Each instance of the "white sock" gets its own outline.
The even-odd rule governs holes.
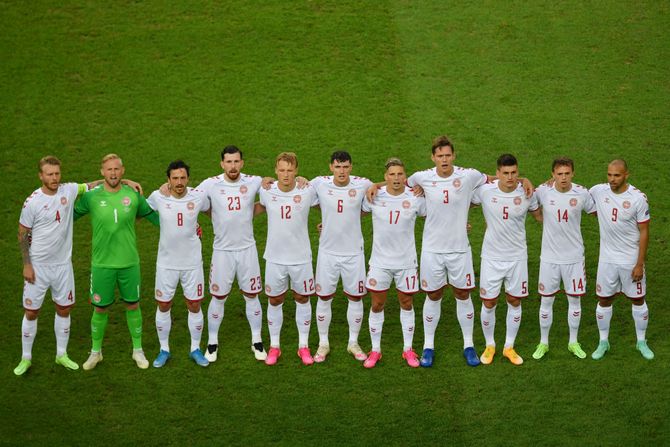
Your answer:
[[[441,315],[441,305],[442,299],[434,301],[427,296],[424,302],[423,311],[424,349],[434,349],[434,340],[436,331]]]
[[[404,350],[405,351],[412,349],[413,338],[415,326],[415,312],[413,308],[410,310],[405,310],[401,308],[400,311],[400,318],[403,336]]]
[[[541,302],[539,312],[539,323],[541,336],[540,343],[547,345],[549,344],[549,334],[553,321],[553,305],[555,300],[555,296],[541,296]]]
[[[646,302],[641,305],[632,305],[632,314],[635,324],[636,333],[638,341],[646,341],[646,331],[648,323],[648,308]]]
[[[508,303],[507,309],[506,328],[506,338],[504,347],[507,348],[513,347],[520,325],[522,313],[522,308],[520,303],[516,308]]]
[[[372,351],[381,352],[381,339],[384,320],[384,311],[383,309],[379,312],[373,312],[372,309],[369,313],[369,330],[371,338]]]
[[[57,347],[56,356],[66,355],[70,332],[71,319],[69,315],[66,317],[62,317],[55,313],[54,324],[54,329],[56,340]]]
[[[456,299],[456,310],[457,316],[461,329],[463,337],[463,348],[474,347],[473,337],[474,325],[474,316],[475,312],[473,303],[470,296],[465,300]]]
[[[349,326],[349,345],[358,343],[358,337],[362,326],[362,322],[364,315],[364,307],[362,299],[357,301],[349,299],[348,301],[347,314],[347,318]]]
[[[218,334],[225,312],[225,303],[227,299],[219,299],[212,297],[207,310],[208,330],[208,345],[218,345]]]
[[[268,304],[267,313],[268,328],[269,330],[271,347],[280,348],[280,337],[283,321],[283,303],[275,306],[271,304]]]
[[[329,345],[329,337],[328,339],[329,328],[332,318],[332,299],[326,300],[319,298],[317,299],[316,309],[317,327],[319,335],[319,345]]]
[[[32,357],[32,347],[36,336],[37,328],[37,319],[33,320],[29,320],[24,316],[22,322],[22,358],[30,360]]]
[[[569,343],[576,343],[578,340],[578,334],[581,317],[581,299],[578,297],[569,296],[568,294],[567,298],[568,304],[568,315],[569,337]]]
[[[250,327],[252,338],[252,344],[261,342],[262,340],[261,336],[263,312],[258,296],[251,298],[245,296],[244,298],[246,303],[246,315]]]
[[[609,333],[610,323],[612,316],[613,310],[613,306],[606,307],[602,307],[598,303],[596,310],[597,324],[600,336],[600,341],[607,341]]]
[[[296,312],[295,317],[299,338],[299,348],[308,347],[309,343],[309,334],[311,326],[311,318],[312,310],[310,301],[309,300],[305,303],[298,303],[296,300]]]
[[[191,352],[195,350],[200,348],[200,345],[204,322],[204,317],[201,309],[196,312],[188,312],[188,326],[191,337]]]
[[[496,316],[495,312],[497,307],[497,305],[489,309],[486,306],[482,305],[480,317],[482,328],[483,334],[484,332],[486,346],[495,346],[494,333],[495,332]]]
[[[171,329],[171,309],[165,312],[161,312],[158,306],[156,310],[155,320],[156,328],[161,350],[168,352],[170,352],[169,343],[169,337]]]

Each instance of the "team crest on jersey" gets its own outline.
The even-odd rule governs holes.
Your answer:
[[[623,202],[622,205],[624,209],[629,209],[631,205],[631,203],[627,200]]]
[[[217,292],[219,291],[219,287],[218,284],[214,283],[213,285],[212,283],[210,287],[213,292]]]
[[[460,188],[461,184],[461,183],[460,179],[455,179],[453,182],[453,186],[456,188]]]
[[[425,288],[429,285],[428,284],[426,280],[422,280],[421,282],[422,288],[426,289]]]
[[[195,208],[195,204],[191,201],[187,203],[187,209],[191,211]]]
[[[600,292],[602,291],[602,288],[600,284],[597,284],[596,288],[597,292],[601,293]]]
[[[572,198],[569,202],[570,206],[573,207],[577,206],[578,202],[579,201],[575,198]]]
[[[67,198],[63,196],[63,197],[60,198],[60,201],[61,205],[66,205],[68,203]]]
[[[518,205],[517,206],[521,204],[522,202],[522,201],[521,197],[515,197],[513,203],[514,201],[514,205]]]
[[[402,203],[402,207],[405,209],[409,209],[411,206],[411,205],[410,201],[406,200],[405,199]]]
[[[30,298],[26,298],[25,300],[25,304],[26,306],[30,306],[34,303],[33,302]]]
[[[163,296],[163,292],[159,289],[156,289],[155,294],[156,297],[159,298]]]
[[[545,289],[544,283],[540,282],[538,287],[540,292],[543,292]]]
[[[349,197],[353,198],[354,197],[356,196],[357,192],[355,189],[350,189],[348,193]]]
[[[486,295],[486,289],[484,288],[480,288],[480,296],[482,296]]]
[[[370,286],[374,286],[373,287],[377,285],[377,283],[376,279],[372,278],[371,277],[368,281],[368,284],[369,282]]]
[[[315,291],[318,293],[321,292],[322,288],[320,284],[317,283],[315,287]]]
[[[246,194],[248,191],[248,187],[245,185],[240,186],[240,190],[239,188],[241,194]]]
[[[127,196],[123,198],[122,203],[126,207],[130,205],[131,201],[131,199]]]
[[[265,292],[268,294],[272,292],[271,286],[270,285],[266,285],[265,288]]]
[[[296,203],[300,203],[302,199],[301,195],[297,195],[293,197],[293,201]]]
[[[99,294],[94,294],[93,299],[94,302],[99,303],[101,300],[101,298]]]

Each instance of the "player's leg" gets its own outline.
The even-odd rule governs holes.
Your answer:
[[[366,294],[365,283],[366,278],[365,269],[365,258],[363,252],[359,255],[348,257],[342,267],[342,278],[343,290],[348,299],[347,312],[347,317],[349,332],[347,351],[354,356],[355,360],[362,361],[367,360],[367,356],[360,346],[358,340],[364,315],[364,311],[363,298]]]
[[[195,269],[182,271],[180,273],[180,279],[186,302],[188,312],[187,323],[191,339],[190,351],[190,358],[198,365],[204,367],[208,366],[209,362],[204,356],[200,348],[201,341],[204,323],[204,318],[201,307],[201,304],[204,297],[204,275],[201,267]]]
[[[585,294],[586,288],[586,280],[585,265],[583,261],[579,263],[565,265],[561,265],[564,288],[565,289],[568,303],[568,317],[569,337],[568,350],[580,359],[586,358],[586,354],[578,341],[578,334],[581,317],[581,297]]]
[[[600,262],[598,263],[596,293],[598,299],[598,303],[596,309],[596,316],[599,333],[599,343],[597,348],[591,355],[593,359],[598,360],[602,359],[610,347],[608,339],[611,319],[612,318],[614,297],[621,291],[621,285],[619,279],[617,265]]]
[[[480,319],[483,333],[485,338],[486,347],[480,358],[481,363],[486,364],[492,363],[495,354],[496,346],[494,337],[496,321],[496,312],[498,296],[499,296],[504,276],[504,270],[500,268],[497,262],[484,259],[481,259],[480,297],[482,304],[480,315]]]
[[[646,331],[648,324],[649,313],[645,298],[646,292],[646,276],[644,272],[641,281],[631,282],[632,266],[620,266],[620,273],[622,277],[622,291],[631,301],[631,307],[637,338],[636,348],[646,360],[652,360],[654,357],[654,352],[648,347],[646,337]],[[624,282],[625,277],[628,281]]]
[[[90,370],[95,368],[98,363],[103,360],[102,352],[102,345],[109,318],[108,308],[114,301],[114,291],[116,286],[117,276],[117,270],[91,266],[91,278],[90,297],[93,307],[93,311],[91,319],[91,330],[92,346],[90,354],[88,358],[83,365],[83,370]]]
[[[311,321],[312,311],[310,298],[315,292],[314,280],[311,263],[289,266],[288,270],[290,277],[291,287],[296,305],[295,319],[299,337],[297,354],[304,365],[312,365],[314,361],[309,349],[309,334],[311,326]]]
[[[443,291],[446,284],[447,280],[443,255],[422,250],[420,266],[421,266],[421,289],[426,292],[422,314],[424,338],[423,350],[420,362],[421,366],[426,367],[432,366],[434,357],[434,342],[436,330],[441,316],[441,306],[443,295]]]
[[[415,327],[415,312],[413,306],[413,296],[419,289],[419,282],[417,269],[396,270],[394,277],[400,308],[400,319],[403,336],[403,351],[402,356],[410,367],[419,367],[419,359],[412,346]]]
[[[329,340],[329,328],[332,318],[332,298],[336,290],[337,283],[341,275],[341,257],[327,254],[319,250],[317,260],[316,273],[315,277],[316,283],[315,289],[317,296],[316,311],[316,323],[319,336],[319,343],[317,351],[314,357],[315,363],[320,363],[325,361],[330,351]]]
[[[46,293],[49,287],[49,283],[46,272],[37,265],[33,265],[35,272],[35,283],[30,283],[24,280],[24,286],[22,300],[24,311],[24,315],[22,319],[21,332],[22,357],[14,372],[17,375],[23,375],[30,368],[32,359],[32,348],[36,337],[38,316]]]
[[[132,358],[140,369],[145,369],[149,367],[149,363],[142,349],[142,316],[139,304],[140,294],[141,274],[139,265],[135,265],[130,267],[118,270],[118,285],[121,298],[126,303],[126,319],[131,338],[133,349]]]
[[[514,343],[520,327],[522,316],[522,311],[521,300],[528,296],[528,283],[527,260],[509,262],[509,268],[505,280],[506,297],[508,305],[506,323],[506,338],[503,352],[503,356],[510,360],[513,365],[520,365],[523,363],[523,358],[514,350]]]
[[[237,278],[239,287],[244,297],[245,303],[245,312],[249,325],[251,333],[251,350],[256,360],[261,361],[266,361],[267,355],[262,340],[261,334],[263,318],[263,312],[258,295],[262,290],[262,283],[256,245],[252,246],[236,254],[239,261],[238,263]]]
[[[366,286],[371,298],[371,305],[368,322],[371,341],[371,350],[368,354],[367,358],[364,362],[364,367],[372,369],[381,358],[381,341],[384,319],[384,306],[386,301],[387,295],[393,276],[387,270],[376,268],[371,266],[366,281]]]
[[[75,291],[74,274],[71,262],[66,265],[53,267],[52,297],[56,306],[56,310],[54,318],[54,330],[56,341],[56,355],[55,362],[60,365],[68,369],[75,370],[79,369],[79,365],[70,359],[67,353],[67,348],[69,340],[71,323],[70,312],[75,302]]]
[[[542,261],[541,260],[540,267],[538,285],[538,292],[541,298],[539,312],[540,340],[532,356],[536,360],[542,359],[549,349],[549,335],[553,320],[553,306],[555,299],[555,294],[559,291],[561,278],[559,265]]]
[[[281,355],[280,344],[280,336],[283,323],[283,305],[289,282],[289,276],[287,267],[267,261],[266,264],[265,276],[266,280],[265,287],[265,292],[268,297],[267,320],[270,337],[270,346],[265,363],[268,365],[273,365],[277,363],[278,359]]]
[[[462,332],[463,340],[463,355],[466,361],[469,366],[478,366],[480,362],[474,347],[473,333],[474,331],[474,316],[475,312],[470,293],[475,286],[474,277],[474,271],[471,251],[461,253],[451,253],[446,256],[446,262],[448,274],[448,281],[452,286],[454,290],[454,296],[456,300],[456,314]]]
[[[210,268],[210,274],[209,278],[211,299],[207,310],[208,334],[207,348],[205,354],[208,361],[213,362],[217,360],[218,346],[218,333],[225,314],[225,302],[231,290],[232,286],[238,266],[236,257],[232,251],[213,250]]]
[[[153,366],[157,368],[163,367],[170,357],[169,337],[170,335],[172,322],[171,315],[172,300],[179,281],[179,271],[157,267],[155,281],[155,293],[154,297],[157,305],[155,317],[155,322],[160,348],[158,356],[153,362]]]

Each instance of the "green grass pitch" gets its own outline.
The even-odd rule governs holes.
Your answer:
[[[0,156],[5,182],[2,207],[0,333],[0,445],[368,445],[376,443],[395,445],[661,445],[670,443],[670,366],[668,276],[670,137],[670,4],[666,1],[502,2],[316,1],[298,2],[0,1]],[[52,153],[63,160],[64,181],[99,179],[99,161],[105,153],[118,152],[125,160],[127,177],[142,182],[146,195],[163,182],[166,165],[179,157],[191,164],[193,184],[218,173],[219,149],[230,143],[245,150],[246,172],[271,176],[275,154],[288,149],[299,154],[301,175],[309,177],[328,173],[328,155],[337,147],[352,152],[355,174],[380,179],[385,158],[400,155],[410,172],[430,167],[430,139],[445,132],[455,141],[459,165],[493,173],[498,154],[510,151],[519,157],[521,173],[537,184],[549,177],[551,159],[563,154],[576,159],[576,182],[589,186],[604,181],[608,159],[626,157],[632,172],[630,182],[648,194],[652,215],[648,264],[649,342],[657,357],[649,363],[637,353],[630,307],[622,298],[615,303],[610,352],[603,361],[577,360],[567,350],[566,301],[557,298],[549,357],[537,362],[529,356],[539,339],[537,294],[525,301],[517,349],[527,362],[519,369],[497,358],[491,367],[468,368],[461,356],[461,339],[450,291],[445,300],[436,342],[437,354],[434,368],[413,370],[402,364],[398,306],[391,295],[387,309],[381,365],[368,372],[346,353],[346,317],[342,296],[336,298],[330,339],[333,351],[327,363],[304,368],[293,351],[297,340],[291,301],[286,305],[283,338],[284,356],[274,369],[255,362],[249,350],[249,333],[240,293],[233,293],[227,303],[218,362],[203,370],[189,361],[186,309],[180,301],[173,307],[172,360],[163,370],[138,370],[130,358],[130,341],[121,305],[113,307],[104,347],[105,361],[93,372],[70,372],[54,364],[53,304],[43,306],[30,373],[17,379],[11,371],[20,359],[21,259],[15,235],[22,202],[39,185],[35,166],[41,156]],[[73,256],[79,301],[73,312],[69,354],[80,363],[86,359],[90,344],[87,290],[90,267],[90,226],[87,218],[76,223]],[[152,295],[158,233],[149,223],[137,224],[143,275],[144,348],[151,361],[158,352]],[[580,340],[589,354],[598,342],[592,286],[584,301]],[[594,285],[598,248],[596,219],[584,218],[589,284]],[[540,227],[528,221],[530,290],[538,277]],[[471,238],[477,272],[483,228],[481,210],[471,211]],[[211,256],[212,226],[203,218],[205,264]],[[423,295],[417,295],[416,350],[422,346],[421,313]],[[264,247],[266,218],[258,219],[255,230],[260,253]],[[505,305],[498,309],[497,341],[503,340]],[[315,253],[318,212],[313,212],[310,229]],[[480,352],[484,341],[477,319],[474,340]],[[364,223],[368,255],[372,232],[368,217]],[[360,337],[364,349],[370,348],[366,322]],[[318,335],[313,324],[310,343],[315,349]]]

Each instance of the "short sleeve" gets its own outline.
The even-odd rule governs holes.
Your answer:
[[[482,189],[477,187],[474,191],[471,201],[472,204],[476,205],[480,205],[482,201]]]
[[[420,183],[421,181],[421,172],[414,172],[407,180],[407,184],[409,187],[413,187]]]
[[[425,217],[427,212],[426,209],[426,202],[425,197],[418,197],[417,200],[417,215],[424,217]]]
[[[484,174],[479,171],[475,169],[468,169],[466,174],[470,180],[473,184],[473,189],[483,185],[483,184],[487,183],[488,178],[486,174]]]
[[[266,206],[267,201],[267,197],[265,197],[269,194],[265,189],[261,189],[259,192],[259,202],[262,206]]]
[[[537,196],[534,192],[533,194],[528,201],[530,201],[529,206],[529,211],[535,211],[539,208],[539,204]]]
[[[644,223],[650,220],[650,214],[648,202],[645,195],[641,195],[638,201],[637,212],[637,223]]]
[[[591,214],[597,211],[595,204],[595,202],[591,194],[588,191],[583,194],[584,198],[584,206],[583,208],[585,213]]]
[[[147,200],[148,205],[154,210],[158,210],[158,201],[157,203],[159,191],[153,191],[150,195]]]
[[[25,202],[20,215],[19,223],[23,226],[27,228],[32,228],[34,224],[34,214],[30,205],[29,207],[29,198]]]
[[[366,196],[363,201],[362,204],[362,211],[365,212],[370,212],[372,211],[371,206]]]
[[[316,189],[312,186],[310,185],[309,187],[311,190],[312,197],[310,205],[311,207],[318,206],[319,204],[318,194],[316,193]]]

